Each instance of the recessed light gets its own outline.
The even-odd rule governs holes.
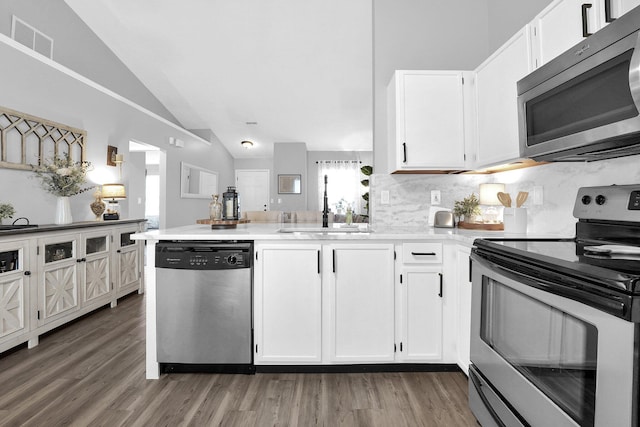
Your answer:
[[[245,148],[245,149],[249,149],[253,147],[253,142],[246,140],[242,141],[241,142],[241,146]]]

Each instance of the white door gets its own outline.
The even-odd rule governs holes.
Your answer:
[[[269,170],[236,170],[236,188],[239,195],[240,205],[241,212],[252,211],[265,211],[269,210],[269,190],[270,174]]]

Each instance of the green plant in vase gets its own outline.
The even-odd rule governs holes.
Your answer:
[[[458,223],[461,223],[463,218],[465,222],[470,223],[474,222],[474,217],[481,215],[480,205],[479,200],[476,195],[472,193],[472,194],[465,198],[461,201],[456,201],[454,204],[453,213],[456,218],[458,218]]]
[[[362,214],[363,217],[368,217],[369,211],[369,190],[362,195],[362,197],[366,202],[364,208],[367,214]],[[372,174],[373,170],[372,166],[367,165],[361,167],[360,170],[362,174],[368,177]],[[368,189],[370,182],[369,178],[361,180],[361,184]]]
[[[11,204],[7,203],[0,203],[0,223],[1,225],[4,219],[12,218],[15,214],[15,210]]]

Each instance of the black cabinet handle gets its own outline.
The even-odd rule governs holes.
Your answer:
[[[336,260],[335,249],[333,249],[332,252],[332,268],[334,274],[336,271]]]
[[[29,271],[24,271],[24,275],[26,276],[30,276],[31,274],[31,272]]]
[[[604,2],[605,18],[605,22],[608,23],[614,22],[613,21],[617,18],[613,18],[611,14],[611,0],[606,0]]]
[[[472,283],[472,260],[470,256],[469,257],[469,273],[468,282]]]
[[[317,270],[318,274],[321,274],[320,263],[320,261],[321,253],[319,249],[317,252]]]
[[[416,256],[435,256],[438,255],[434,252],[413,252],[412,250],[411,255]]]
[[[582,36],[586,38],[592,34],[588,30],[588,11],[592,6],[592,4],[588,3],[586,3],[581,5],[582,11],[582,32],[583,32]]]
[[[119,249],[115,252],[120,253],[121,253],[121,250]]]
[[[443,296],[443,274],[438,272],[440,281],[439,286],[440,284],[439,292],[438,296],[442,298]]]
[[[403,143],[403,163],[406,163],[407,161],[407,156],[406,143]]]

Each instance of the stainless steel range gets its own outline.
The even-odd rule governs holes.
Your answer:
[[[581,188],[576,198],[574,214],[577,219],[575,240],[476,240],[471,255],[473,280],[470,385],[469,405],[482,426],[635,426],[639,425],[640,395],[640,185]]]

